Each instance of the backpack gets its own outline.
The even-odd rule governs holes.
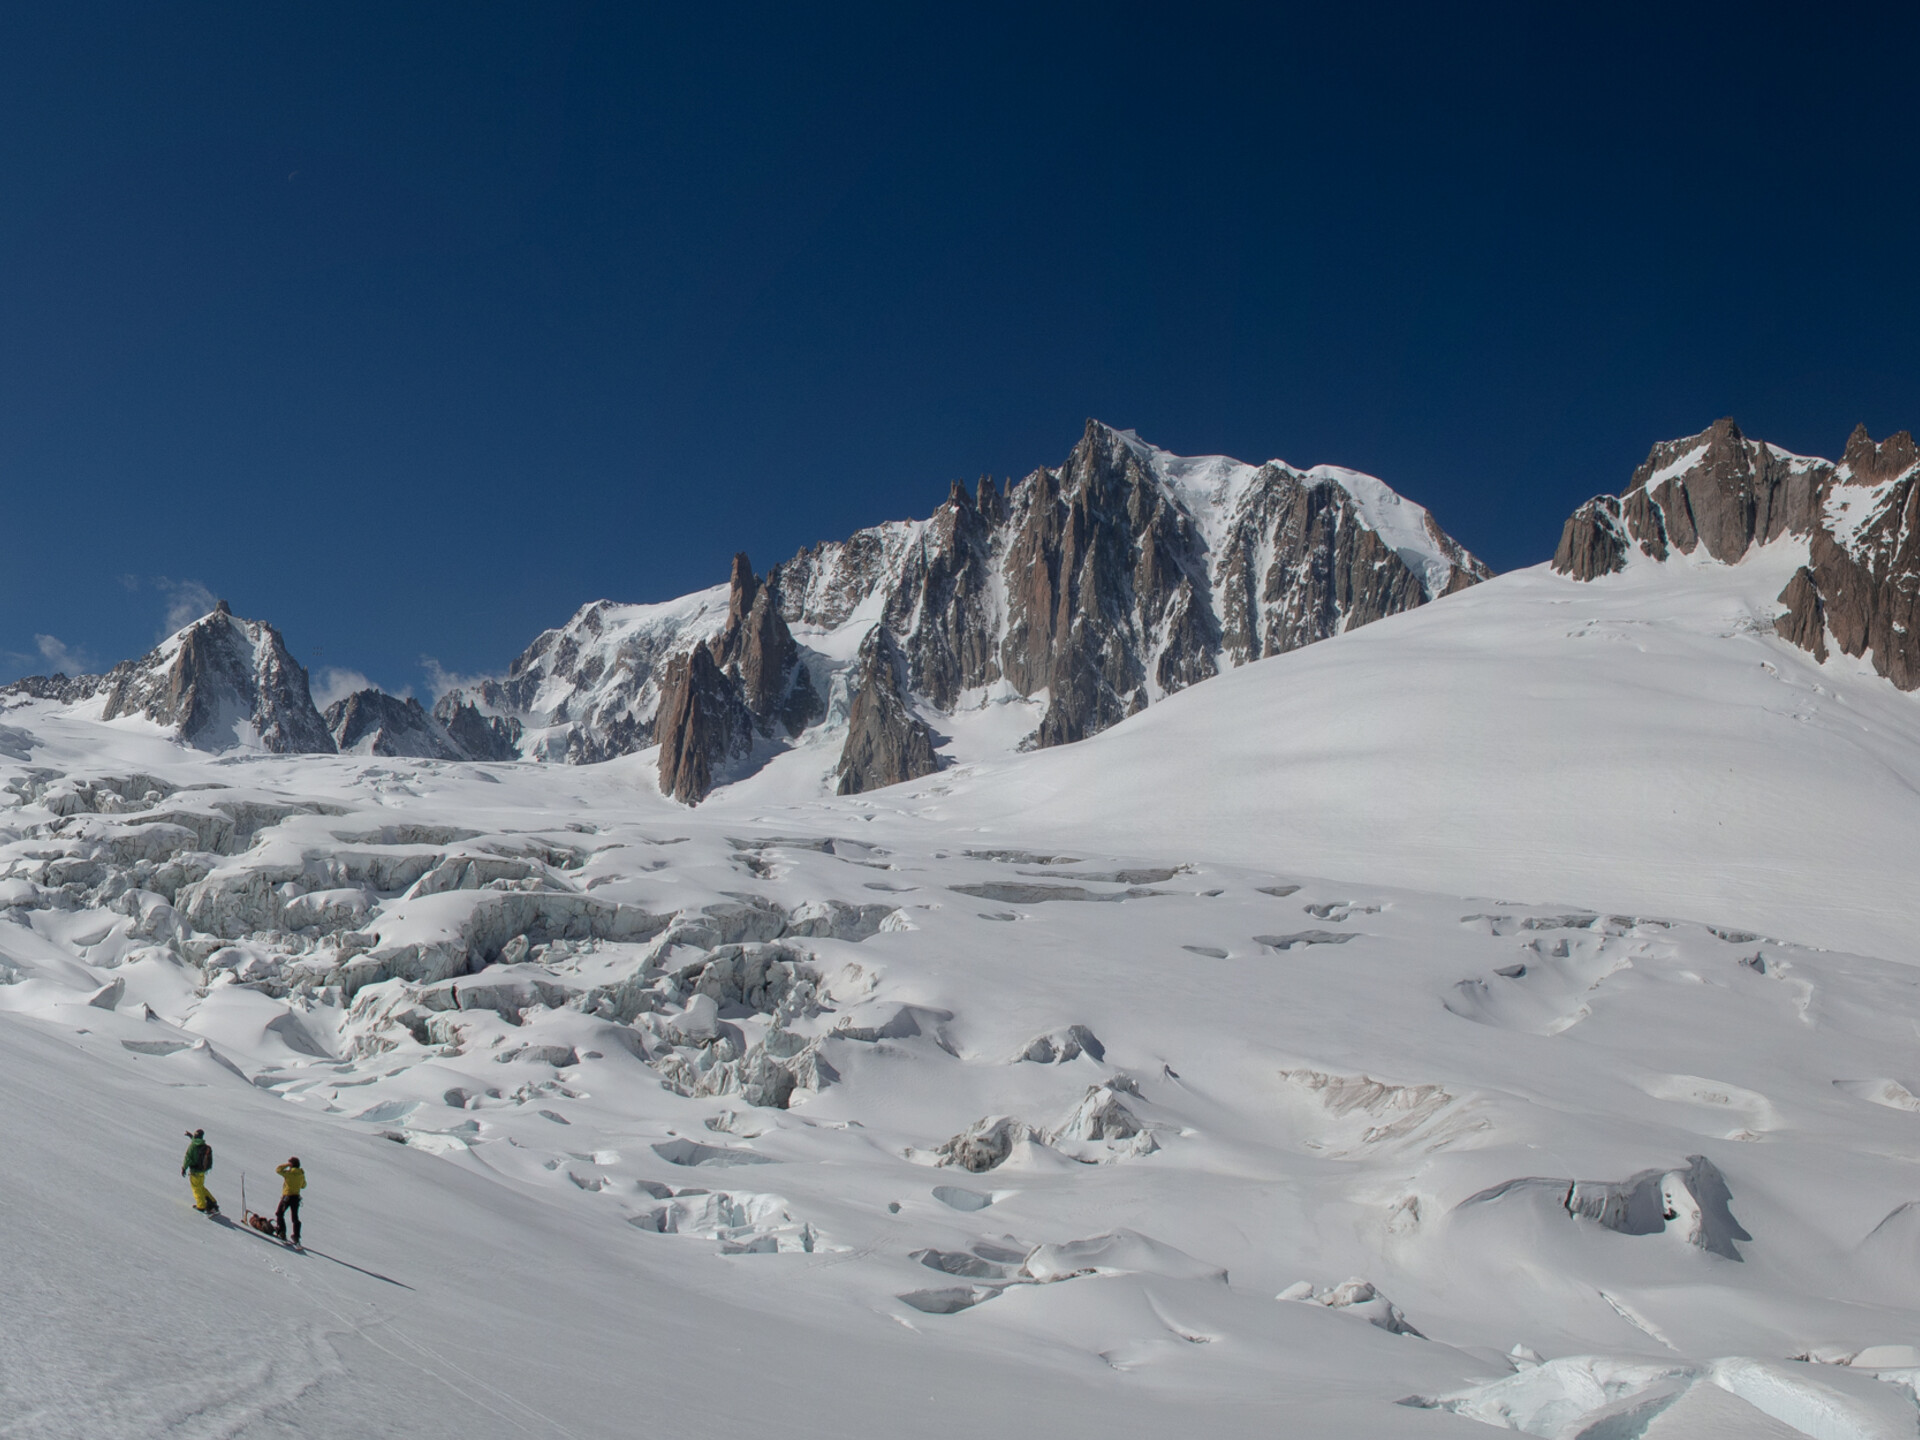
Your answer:
[[[210,1172],[213,1167],[213,1151],[211,1145],[203,1141],[201,1145],[201,1167],[203,1171]]]

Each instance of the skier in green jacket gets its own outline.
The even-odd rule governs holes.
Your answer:
[[[183,1161],[181,1173],[189,1178],[196,1209],[204,1213],[218,1214],[218,1203],[207,1189],[205,1178],[213,1163],[212,1147],[205,1141],[203,1128],[189,1132],[190,1140]]]

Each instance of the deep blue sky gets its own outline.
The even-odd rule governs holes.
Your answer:
[[[931,511],[952,479],[1058,463],[1093,414],[1176,450],[1351,465],[1383,476],[1501,570],[1545,559],[1571,506],[1622,483],[1650,444],[1733,413],[1752,434],[1832,456],[1858,419],[1879,434],[1920,422],[1920,237],[1911,8],[1538,6],[600,6],[596,5],[15,5],[0,27],[0,679],[49,668],[42,653],[107,664],[143,650],[201,587],[278,624],[309,667],[351,666],[393,689],[429,690],[423,655],[456,672],[491,671],[590,598],[659,599],[722,580],[737,547],[766,563],[864,524]]]

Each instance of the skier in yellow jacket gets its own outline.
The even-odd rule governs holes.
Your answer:
[[[283,1192],[276,1211],[275,1222],[278,1239],[288,1241],[288,1217],[291,1216],[291,1244],[298,1246],[301,1242],[300,1204],[307,1179],[296,1155],[275,1169],[283,1181]]]

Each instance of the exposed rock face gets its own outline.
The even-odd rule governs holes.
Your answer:
[[[17,695],[64,704],[72,704],[92,698],[106,682],[107,677],[98,675],[67,676],[63,672],[49,676],[28,676],[0,688],[0,694]]]
[[[849,731],[838,766],[838,794],[855,794],[931,774],[937,769],[933,735],[926,723],[913,714],[903,691],[905,665],[895,641],[885,628],[877,625],[862,644],[849,714]]]
[[[1788,536],[1806,538],[1809,558],[1779,597],[1787,612],[1775,622],[1778,633],[1824,660],[1831,642],[1849,656],[1869,655],[1876,670],[1904,690],[1920,689],[1920,450],[1906,431],[1877,444],[1857,426],[1838,465],[1747,439],[1731,420],[1722,420],[1698,435],[1655,446],[1620,499],[1599,496],[1569,518],[1553,563],[1559,571],[1585,581],[1626,567],[1633,547],[1654,561],[1703,548],[1715,560],[1735,564],[1752,548]]]
[[[1817,582],[1809,569],[1802,565],[1779,598],[1787,607],[1787,612],[1775,621],[1776,632],[1801,648],[1809,651],[1822,663],[1827,657],[1825,608],[1821,599]]]
[[[1810,565],[1833,636],[1847,655],[1870,654],[1876,669],[1904,691],[1920,688],[1920,458],[1910,433],[1900,432],[1876,446],[1862,427],[1855,428],[1810,547]]]
[[[1635,474],[1630,490],[1643,492],[1664,525],[1664,539],[1686,554],[1703,544],[1710,556],[1727,564],[1739,560],[1752,544],[1768,542],[1786,533],[1807,534],[1817,513],[1818,472],[1807,460],[1745,437],[1731,419],[1721,419],[1699,436],[1656,446]],[[1627,517],[1649,554],[1658,554],[1648,509],[1636,508]]]
[[[718,668],[708,647],[699,646],[668,663],[662,683],[658,717],[659,750],[659,781],[661,792],[691,806],[705,798],[725,766],[752,754],[755,719],[740,696],[737,683]]]
[[[1071,742],[1106,728],[1147,705],[1149,674],[1163,694],[1216,673],[1219,626],[1199,595],[1208,582],[1198,527],[1149,472],[1145,459],[1119,433],[1091,423],[1061,472],[1039,471],[1015,491],[1016,518],[1006,550],[1007,622],[999,657],[1002,671],[1023,695],[1049,690],[1050,702],[1035,740],[1041,746]]]
[[[1583,504],[1566,523],[1552,563],[1554,569],[1584,581],[1623,569],[1631,541],[1621,518],[1621,502],[1613,496],[1600,496]]]
[[[1421,510],[1370,477],[1326,467],[1303,472],[1275,461],[1257,468],[1215,456],[1184,460],[1092,420],[1064,467],[1038,470],[1005,493],[985,479],[971,498],[959,485],[930,521],[883,526],[802,552],[767,577],[788,622],[832,629],[876,592],[886,596],[881,615],[906,659],[910,689],[938,709],[951,710],[970,691],[1004,680],[1023,696],[1047,691],[1050,703],[1032,743],[1064,744],[1098,732],[1155,700],[1226,668],[1307,644],[1472,584],[1489,573]]]
[[[746,753],[735,707],[720,702],[724,684],[760,738],[778,746],[825,715],[822,695],[836,666],[846,668],[849,718],[860,726],[842,755],[841,782],[869,789],[884,775],[926,774],[932,733],[914,707],[944,714],[977,702],[989,686],[1048,701],[1028,744],[1043,746],[1078,741],[1219,670],[1311,643],[1470,585],[1489,573],[1415,505],[1357,472],[1173,456],[1094,421],[1060,469],[1040,469],[1005,490],[986,478],[971,492],[957,484],[931,519],[886,524],[804,551],[757,579],[745,556],[736,556],[730,585],[659,606],[592,605],[527,649],[504,678],[443,697],[437,716],[476,755],[453,715],[463,705],[497,728],[525,756],[589,762],[661,742],[663,782],[672,794],[702,795],[717,757]],[[861,647],[850,667],[807,645],[844,657],[856,647],[833,633],[856,623],[863,637],[875,614],[887,637],[885,665]],[[694,665],[667,670],[696,647],[708,650],[718,682]],[[868,675],[886,680],[886,691],[862,703]]]
[[[359,691],[327,708],[324,719],[339,752],[449,760],[473,759],[416,699],[403,700],[372,688]]]
[[[825,710],[802,661],[799,648],[768,590],[754,574],[748,556],[738,552],[733,562],[726,627],[710,646],[714,661],[738,684],[744,704],[763,728],[777,723],[794,735]]]
[[[433,717],[468,759],[488,761],[504,761],[518,758],[522,726],[517,717],[485,715],[473,704],[462,699],[457,691],[441,697],[434,707]]]
[[[661,677],[653,730],[660,744],[661,791],[692,805],[705,797],[723,768],[752,754],[756,737],[774,741],[789,740],[825,710],[792,632],[744,554],[735,554],[725,622],[717,637],[668,662]]]
[[[654,741],[665,662],[718,635],[727,621],[728,588],[717,587],[658,605],[621,605],[602,600],[583,607],[564,627],[544,632],[512,663],[504,680],[489,679],[442,696],[434,712],[477,758],[525,758],[591,763],[645,748]],[[482,754],[479,728],[493,730],[492,753]]]
[[[140,715],[172,729],[180,740],[199,749],[216,751],[254,743],[278,753],[333,753],[335,746],[326,724],[310,697],[307,673],[288,653],[278,632],[265,622],[236,619],[224,600],[212,612],[174,634],[142,658],[123,662],[104,676],[32,677],[5,687],[5,692],[71,704],[105,695],[101,719]]]

